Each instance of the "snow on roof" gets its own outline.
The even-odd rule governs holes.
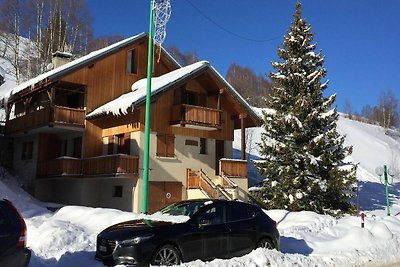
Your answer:
[[[146,96],[147,86],[147,77],[137,81],[132,85],[132,91],[122,95],[119,97],[101,106],[89,113],[86,117],[89,118],[105,114],[112,114],[117,116],[120,115],[127,114],[129,107],[138,103],[144,100]],[[210,65],[207,61],[201,61],[196,63],[183,67],[165,74],[161,76],[152,78],[151,81],[151,95],[154,95],[159,92],[167,88],[172,85],[178,81],[183,79],[187,77],[193,73]]]
[[[251,113],[253,117],[259,118],[260,121],[262,119],[243,98],[222,76],[208,61],[200,61],[173,71],[158,77],[152,78],[151,95],[154,95],[159,92],[170,87],[178,81],[183,79],[203,68],[208,68],[227,86],[227,90]],[[143,78],[132,85],[132,91],[123,95],[101,106],[89,113],[86,117],[91,118],[101,115],[106,114],[120,115],[127,114],[128,110],[131,105],[140,104],[145,99],[146,95],[147,78]]]
[[[136,35],[113,44],[109,46],[92,52],[84,56],[79,58],[59,67],[40,75],[17,86],[12,90],[11,94],[15,94],[29,87],[32,87],[39,82],[48,78],[51,78],[57,74],[61,73],[61,72],[73,67],[78,66],[86,61],[100,57],[109,52],[131,42],[140,38],[146,35],[144,32],[140,34]]]

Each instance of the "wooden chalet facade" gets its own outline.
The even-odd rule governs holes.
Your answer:
[[[118,208],[124,210],[140,211],[144,132],[143,80],[146,76],[147,54],[147,34],[143,33],[77,59],[16,87],[7,103],[6,135],[13,139],[13,167],[19,176],[28,178],[33,193],[40,200],[72,204]],[[208,62],[200,62],[183,68],[165,51],[161,50],[160,60],[154,62],[152,96],[151,113],[149,198],[149,212],[153,211],[168,203],[183,199],[201,197],[218,197],[247,199],[247,166],[245,160],[231,160],[234,129],[242,129],[243,136],[245,127],[260,126],[260,120],[251,108]]]

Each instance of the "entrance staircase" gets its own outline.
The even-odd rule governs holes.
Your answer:
[[[224,175],[220,175],[210,178],[202,169],[198,170],[194,170],[188,169],[187,178],[187,195],[188,199],[207,198],[221,199],[232,200],[238,199],[239,191],[238,185],[237,185],[230,179]]]

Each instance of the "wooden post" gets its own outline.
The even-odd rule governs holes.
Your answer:
[[[243,113],[239,115],[239,116],[241,123],[241,159],[244,160],[246,159],[246,155],[245,150],[246,152],[245,128],[245,122],[244,120],[247,116],[247,114]]]
[[[224,92],[224,89],[223,88],[219,90],[218,98],[217,103],[217,109],[220,110],[221,108],[221,96]]]

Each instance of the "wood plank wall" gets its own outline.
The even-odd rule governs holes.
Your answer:
[[[87,113],[131,90],[131,85],[138,80],[146,77],[147,65],[147,37],[136,43],[102,59],[89,66],[80,69],[62,78],[62,81],[82,84],[86,85],[87,89],[85,104]],[[106,127],[111,129],[103,132],[99,126],[87,121],[86,125],[84,143],[84,157],[89,157],[101,155],[102,151],[102,136],[112,135],[134,131],[141,129],[141,125],[133,122],[139,122],[138,117],[140,113],[135,114],[137,115],[116,118],[112,117],[108,118],[109,122],[103,122],[102,128]],[[154,71],[153,75],[158,76],[176,68],[176,67],[163,57],[158,63],[156,56],[154,64]],[[137,49],[138,74],[127,74],[127,53],[133,49]]]

